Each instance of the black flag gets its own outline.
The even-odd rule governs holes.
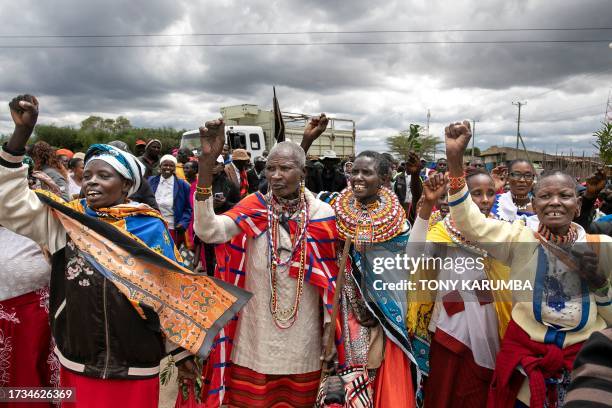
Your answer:
[[[283,120],[282,115],[276,95],[275,88],[273,86],[273,102],[274,124],[274,136],[277,142],[281,142],[285,141],[285,125]]]

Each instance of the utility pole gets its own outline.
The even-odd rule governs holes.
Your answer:
[[[475,156],[474,152],[475,152],[475,144],[476,126],[476,122],[477,122],[474,118],[472,121],[472,154],[473,159]]]
[[[608,96],[606,112],[604,119],[604,122],[607,123],[612,123],[612,89],[611,89]]]
[[[518,154],[519,145],[520,133],[520,125],[521,111],[521,107],[527,104],[527,102],[523,102],[517,101],[519,102],[512,102],[513,105],[518,106],[518,110],[517,129],[516,148]]]

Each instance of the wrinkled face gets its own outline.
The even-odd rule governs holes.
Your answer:
[[[447,170],[448,165],[446,160],[439,160],[436,165],[436,166],[435,170],[438,172],[445,173]]]
[[[188,161],[190,162],[185,163],[183,168],[186,178],[190,179],[194,178],[197,174],[198,173],[198,169],[196,163],[194,162]]]
[[[280,150],[281,151],[273,151],[268,157],[265,169],[265,175],[269,186],[274,195],[281,198],[295,198],[299,193],[300,182],[305,178],[305,169],[299,165],[292,152]]]
[[[484,215],[488,216],[495,200],[495,187],[492,178],[484,174],[480,174],[468,178],[467,184],[469,189],[472,200],[474,201]]]
[[[111,207],[125,202],[129,190],[132,182],[124,178],[109,164],[101,160],[92,159],[87,164],[84,170],[82,186],[88,206],[94,209]]]
[[[568,178],[561,175],[554,175],[545,178],[540,181],[532,200],[532,206],[538,217],[539,221],[550,229],[553,233],[562,234],[566,233],[572,221],[580,212],[580,201],[575,191],[575,185]]]
[[[159,143],[155,142],[153,143],[152,143],[146,148],[145,153],[150,157],[154,159],[156,159],[159,157],[161,149],[161,145]]]
[[[166,179],[174,175],[176,167],[176,166],[172,161],[166,160],[160,164],[160,173],[162,177]]]
[[[185,164],[189,161],[189,159],[192,155],[191,151],[187,148],[183,148],[179,150],[177,154],[177,158],[178,162]]]
[[[525,196],[531,191],[535,174],[530,164],[525,162],[516,162],[509,170],[508,177],[511,193],[518,196]]]
[[[350,182],[353,193],[357,201],[364,204],[371,203],[377,199],[379,188],[384,184],[384,180],[378,173],[376,166],[376,160],[370,157],[362,156],[356,159],[353,164],[350,175]]]
[[[78,181],[78,179],[82,179],[84,170],[84,162],[81,160],[79,160],[73,169],[74,176]]]

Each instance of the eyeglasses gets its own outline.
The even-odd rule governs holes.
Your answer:
[[[530,173],[525,173],[525,174],[517,172],[510,172],[509,175],[510,178],[514,180],[518,180],[523,179],[526,181],[533,181],[534,179],[534,175]]]

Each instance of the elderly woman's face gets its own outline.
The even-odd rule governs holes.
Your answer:
[[[176,167],[176,166],[172,161],[166,160],[160,164],[160,173],[162,177],[166,179],[174,175]]]
[[[568,178],[561,175],[552,175],[541,180],[532,200],[532,204],[540,222],[549,228],[553,233],[560,234],[565,234],[575,216],[579,214],[580,208],[580,202],[575,191],[575,185]]]
[[[378,190],[382,185],[384,181],[377,172],[376,166],[376,162],[373,158],[363,156],[357,158],[354,162],[351,170],[350,177],[351,186],[354,195],[357,200],[362,203],[368,203],[372,202],[377,198]]]
[[[129,189],[131,185],[131,181],[125,179],[109,164],[101,160],[94,160],[88,162],[84,169],[82,186],[88,206],[94,209],[111,207],[125,202]]]
[[[265,175],[269,186],[274,195],[281,198],[295,198],[298,196],[300,183],[305,177],[305,170],[299,166],[297,160],[291,152],[283,151],[276,151],[268,156],[265,169]]]

